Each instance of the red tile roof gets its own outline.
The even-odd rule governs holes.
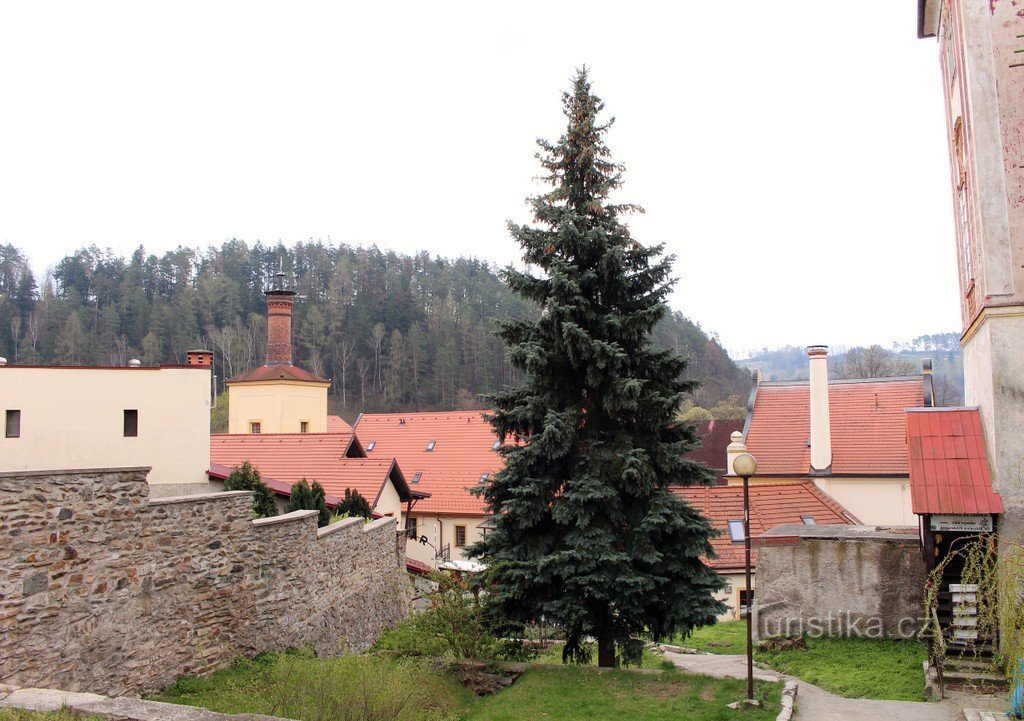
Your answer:
[[[829,400],[833,474],[858,475],[908,475],[904,409],[923,405],[923,377],[852,381],[833,381],[829,383]],[[809,386],[805,383],[763,383],[758,387],[750,426],[745,440],[748,449],[758,460],[758,474],[807,475],[811,469],[808,443],[810,432],[809,409]]]
[[[327,433],[345,433],[354,434],[354,430],[352,426],[345,421],[340,416],[332,415],[327,415]]]
[[[992,487],[992,481],[978,409],[908,409],[906,416],[907,457],[909,461],[913,513],[918,514],[997,514],[1002,512],[1001,500]]]
[[[291,484],[283,482],[265,475],[261,472],[260,478],[268,487],[275,495],[290,496]],[[211,463],[208,472],[210,478],[222,480],[226,480],[230,474],[239,466],[231,467],[220,464]],[[325,500],[328,506],[332,508],[341,502],[341,498],[325,492]]]
[[[480,483],[482,473],[494,474],[503,467],[503,459],[493,448],[496,437],[490,425],[483,419],[484,411],[455,411],[447,412],[364,414],[359,417],[355,427],[369,458],[395,457],[413,489],[430,492],[432,498],[419,501],[414,508],[416,512],[468,515],[486,515],[484,501],[466,490]],[[430,441],[437,442],[431,451],[425,450]],[[417,474],[421,474],[418,482],[413,482]]]
[[[756,484],[750,485],[751,537],[756,537],[776,526],[785,523],[802,523],[801,516],[811,516],[818,525],[855,523],[856,519],[831,497],[810,481],[793,483],[776,483]],[[709,562],[717,570],[744,568],[744,544],[731,541],[728,524],[730,520],[743,521],[743,486],[695,486],[691,487],[671,487],[672,491],[686,500],[704,515],[721,534],[711,541],[717,557]],[[755,547],[752,551],[752,565],[756,565],[757,552]]]
[[[260,473],[290,487],[303,478],[310,482],[318,481],[329,495],[343,496],[346,488],[358,490],[374,507],[389,475],[403,500],[410,496],[404,478],[391,457],[371,459],[345,457],[355,437],[350,433],[326,433],[322,434],[221,434],[211,435],[211,463],[234,468],[248,460]]]
[[[716,471],[719,479],[723,479],[727,460],[727,448],[731,441],[731,433],[736,432],[742,432],[745,421],[740,419],[737,420],[719,420],[703,421],[696,424],[698,436],[702,445],[685,455],[687,459],[697,461]]]
[[[303,382],[324,383],[329,383],[329,381],[299,367],[288,364],[271,364],[259,366],[251,370],[229,379],[226,383],[236,383],[261,381],[284,380]]]

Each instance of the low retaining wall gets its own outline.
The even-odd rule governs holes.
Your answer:
[[[755,596],[755,633],[760,638],[777,635],[828,635],[907,638],[916,634],[922,624],[924,585],[926,576],[917,529],[867,526],[806,526],[802,525],[780,525],[760,537],[767,544],[758,549],[757,584]]]
[[[305,646],[322,655],[364,649],[407,614],[410,595],[402,545],[391,517],[366,524],[355,518],[318,530],[315,511],[299,511],[275,518],[251,520],[251,492],[238,492],[149,500],[145,469],[98,470],[0,474],[0,681],[17,686],[37,686],[124,696],[162,689],[184,674],[205,674],[239,656]]]

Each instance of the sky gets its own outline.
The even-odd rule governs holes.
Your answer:
[[[565,128],[560,101],[577,67],[585,64],[614,124],[607,142],[627,171],[619,200],[637,202],[647,211],[629,221],[636,240],[663,244],[676,258],[672,305],[718,337],[734,357],[764,346],[886,344],[928,333],[959,331],[953,215],[936,42],[916,39],[916,0],[741,2],[384,2],[52,2],[0,3],[0,241],[24,249],[38,270],[91,243],[126,255],[140,244],[156,254],[181,245],[205,248],[230,238],[286,244],[311,239],[451,256],[470,255],[502,265],[519,261],[519,249],[506,230],[506,220],[528,221],[525,198],[539,191],[535,139],[556,139]]]

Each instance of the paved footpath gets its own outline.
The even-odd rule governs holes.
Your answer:
[[[755,668],[755,679],[772,681],[783,680],[793,680],[798,682],[799,688],[796,700],[794,719],[806,721],[961,721],[962,704],[954,701],[930,702],[887,701],[843,698],[804,681],[765,669]],[[723,678],[746,678],[746,661],[743,655],[691,655],[665,651],[664,656],[678,667],[690,673]]]

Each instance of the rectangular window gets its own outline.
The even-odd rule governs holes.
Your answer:
[[[429,452],[434,450],[434,449],[436,445],[436,441],[434,440],[430,440],[426,446],[425,451]]]
[[[304,434],[308,433],[308,429],[309,425],[308,421],[301,421],[300,424],[300,433]]]
[[[815,521],[813,517],[814,516],[806,515],[801,516],[801,520],[804,525],[816,525]]]
[[[251,434],[261,434],[261,422],[257,421],[251,421],[249,424]]]
[[[123,433],[124,437],[138,437],[138,409],[125,409],[123,413]]]
[[[739,602],[741,609],[746,609],[748,602],[752,603],[754,599],[754,591],[748,591],[742,588],[739,592]]]
[[[6,410],[5,433],[6,438],[20,438],[20,426],[21,414],[20,410]]]
[[[375,441],[370,441],[367,445],[365,450],[368,452],[373,451],[373,450],[375,446]]]
[[[743,521],[739,520],[728,520],[728,525],[731,541],[735,543],[745,541],[744,525]]]
[[[466,545],[466,526],[462,525],[456,525],[455,528],[455,547],[462,547]]]
[[[416,517],[406,517],[406,532],[408,537],[414,539],[418,538],[418,526]]]
[[[421,481],[422,473],[418,472],[414,474],[410,483],[417,484]]]

